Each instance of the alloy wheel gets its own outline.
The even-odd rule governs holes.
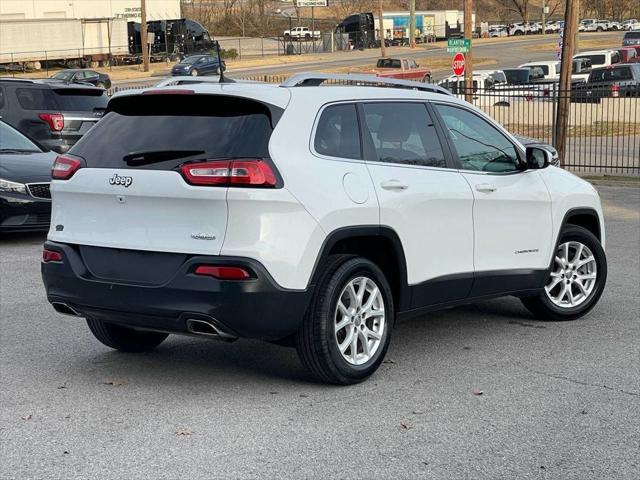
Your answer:
[[[340,353],[347,362],[353,365],[362,365],[368,362],[374,355],[381,345],[386,326],[384,299],[379,287],[371,278],[360,276],[349,281],[339,296],[334,315],[334,326],[335,338]]]
[[[560,245],[557,250],[549,280],[545,288],[546,295],[552,303],[561,308],[574,308],[585,302],[594,291],[598,275],[596,259],[590,249],[585,245],[577,241],[569,241]]]

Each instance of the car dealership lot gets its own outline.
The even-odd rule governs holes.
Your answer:
[[[82,320],[56,314],[46,300],[38,271],[43,235],[16,236],[0,239],[0,478],[187,478],[240,477],[479,478],[638,478],[640,326],[638,322],[640,269],[640,188],[600,185],[606,219],[609,278],[603,298],[590,315],[573,323],[534,322],[517,299],[500,299],[432,314],[398,324],[385,364],[368,382],[351,387],[330,387],[313,382],[298,361],[294,350],[253,341],[228,344],[187,337],[172,337],[152,353],[132,356],[111,351],[97,343]]]

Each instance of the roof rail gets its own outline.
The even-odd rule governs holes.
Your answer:
[[[310,86],[319,86],[326,82],[337,84],[341,84],[344,82],[352,82],[356,86],[375,86],[418,90],[428,92],[449,95],[453,95],[449,91],[437,85],[406,80],[376,76],[372,74],[340,74],[322,73],[306,72],[293,75],[283,82],[280,86],[285,87]]]
[[[219,75],[214,75],[210,76],[178,76],[168,77],[155,84],[155,87],[161,87],[170,86],[191,84],[210,83],[220,83],[220,79]],[[236,81],[226,76],[223,83],[236,83]]]

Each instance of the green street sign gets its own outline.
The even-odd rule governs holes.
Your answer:
[[[447,48],[447,53],[468,53],[470,49],[471,45],[471,39],[448,39]]]

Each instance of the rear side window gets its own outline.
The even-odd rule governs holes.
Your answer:
[[[322,112],[316,131],[314,142],[315,151],[320,154],[334,157],[338,157],[354,159],[361,159],[361,154],[360,137],[359,132],[356,108],[354,104],[341,104],[327,107]]]
[[[390,103],[372,103],[363,105],[366,128],[369,134],[376,153],[376,160],[381,162],[446,168],[446,161],[433,123],[424,104],[420,103]]]
[[[241,158],[269,158],[268,145],[273,128],[272,114],[280,115],[283,110],[251,100],[236,97],[207,95],[168,95],[142,95],[114,98],[110,104],[106,115],[73,147],[70,153],[84,157],[88,167],[103,168],[173,169],[187,161]]]
[[[64,88],[66,89],[24,88],[17,88],[16,93],[18,101],[22,108],[29,110],[34,110],[49,111],[53,110],[66,111],[91,111],[104,110],[108,102],[108,98],[102,90]]]

